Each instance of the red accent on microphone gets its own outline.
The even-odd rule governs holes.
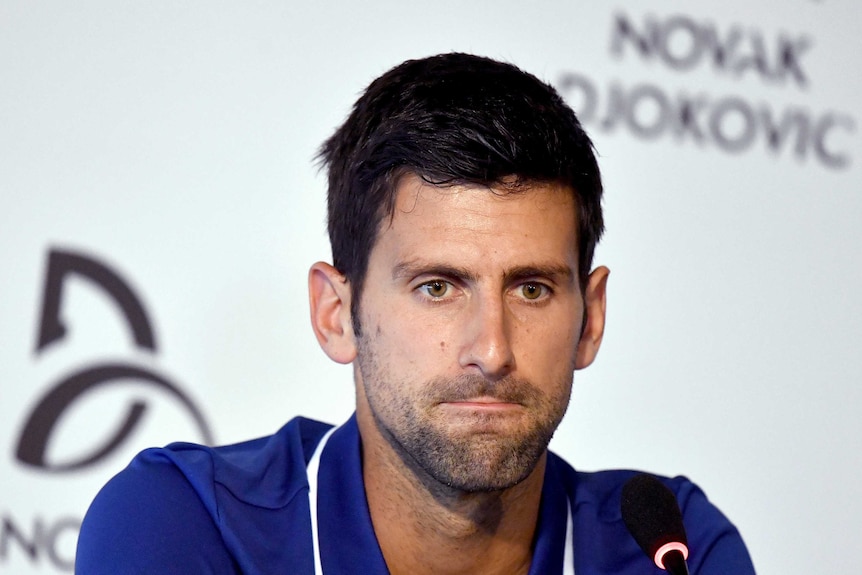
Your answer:
[[[664,564],[664,556],[669,552],[675,550],[681,552],[684,560],[687,560],[689,552],[687,546],[680,542],[670,542],[660,547],[656,552],[654,558],[655,564],[662,569],[668,569]]]

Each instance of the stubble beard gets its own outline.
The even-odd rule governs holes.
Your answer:
[[[477,374],[464,374],[455,378],[436,378],[417,386],[394,380],[380,364],[372,343],[366,335],[359,338],[358,364],[368,405],[378,430],[405,464],[423,481],[428,478],[451,489],[469,493],[501,491],[517,485],[531,473],[544,453],[568,406],[572,378],[551,387],[560,392],[554,395],[546,394],[529,381],[512,377],[491,381]],[[516,421],[500,421],[500,415],[493,413],[478,413],[470,417],[469,424],[491,431],[474,432],[461,428],[446,418],[439,407],[441,403],[469,399],[484,396],[522,405],[526,413]]]

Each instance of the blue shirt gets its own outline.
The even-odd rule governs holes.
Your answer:
[[[183,442],[142,452],[101,490],[85,517],[79,537],[76,565],[78,575],[107,574],[115,575],[152,573],[213,574],[386,575],[388,571],[372,527],[362,478],[360,440],[355,417],[338,428],[304,418],[293,419],[274,435],[234,445],[212,448]],[[656,567],[631,538],[620,516],[620,489],[634,471],[577,472],[556,455],[549,453],[545,474],[530,575],[639,575],[666,573]],[[682,511],[690,549],[688,564],[692,575],[749,575],[755,572],[738,531],[695,485],[683,477],[662,480],[675,492]]]

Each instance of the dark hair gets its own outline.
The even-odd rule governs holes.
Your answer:
[[[408,60],[375,79],[358,100],[348,118],[323,145],[318,155],[328,170],[328,227],[335,267],[351,282],[353,322],[358,331],[358,308],[369,258],[383,217],[392,214],[399,177],[411,172],[436,185],[474,184],[515,190],[533,182],[558,182],[572,189],[575,201],[579,259],[579,278],[583,286],[590,271],[595,247],[603,231],[601,179],[592,144],[575,115],[552,87],[510,64],[468,54],[450,53],[417,60]]]

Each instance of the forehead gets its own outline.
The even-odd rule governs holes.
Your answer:
[[[392,216],[382,221],[371,259],[378,251],[395,258],[425,257],[440,260],[458,257],[502,265],[526,265],[541,260],[553,260],[546,263],[563,264],[577,269],[577,242],[576,209],[573,192],[562,184],[541,182],[508,186],[492,187],[473,185],[435,186],[412,174],[403,177],[396,188]]]

